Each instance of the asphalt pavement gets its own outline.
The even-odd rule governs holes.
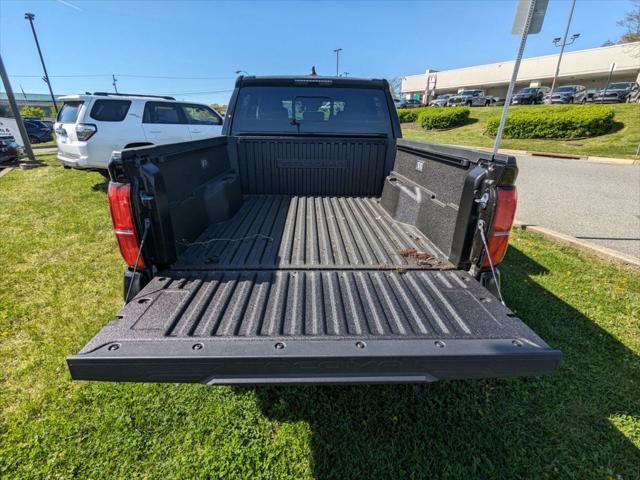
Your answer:
[[[640,258],[640,166],[592,163],[586,161],[522,155],[518,155],[519,174],[517,180],[519,199],[516,219],[526,224],[542,226],[580,239]]]

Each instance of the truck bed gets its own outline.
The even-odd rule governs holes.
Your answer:
[[[213,225],[187,246],[176,267],[158,274],[137,296],[117,313],[118,320],[107,326],[78,353],[67,360],[75,379],[150,381],[188,381],[208,383],[334,383],[432,381],[440,379],[531,374],[554,371],[560,356],[465,271],[455,270],[438,249],[415,227],[394,221],[379,205],[375,197],[316,197],[249,195],[232,219]]]
[[[194,242],[181,242],[187,249],[178,261],[177,269],[241,270],[280,269],[345,269],[446,268],[453,268],[442,252],[416,227],[395,221],[380,205],[377,198],[365,197],[293,196],[273,195],[254,195],[246,197],[240,209],[230,220],[212,225]]]

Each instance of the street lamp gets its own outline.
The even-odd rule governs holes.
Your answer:
[[[339,77],[339,54],[341,50],[342,52],[342,48],[337,48],[332,51],[336,53],[336,77]]]
[[[579,33],[576,33],[571,36],[569,41],[567,41],[568,32],[570,27],[576,0],[572,0],[569,15],[565,29],[563,37],[557,37],[552,40],[553,45],[561,48],[552,84],[551,89],[551,95],[553,93],[559,72],[561,62],[564,50],[567,45],[570,45],[575,42],[580,35]]]
[[[237,75],[243,74],[247,76],[249,76],[249,73],[243,70],[236,70],[235,73]]]
[[[38,40],[33,22],[35,15],[27,12],[24,16],[25,19],[29,21],[37,48],[43,69],[44,73],[43,81],[46,83],[49,89],[53,104],[57,113],[58,109],[57,104],[52,89],[50,81],[45,64]]]

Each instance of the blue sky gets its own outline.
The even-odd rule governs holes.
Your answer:
[[[118,90],[126,92],[173,95],[195,101],[226,103],[237,70],[245,70],[253,74],[306,74],[314,64],[319,74],[335,74],[335,47],[342,47],[340,70],[355,76],[388,78],[423,72],[427,67],[438,70],[513,59],[519,39],[511,34],[511,25],[517,4],[516,0],[470,1],[362,1],[286,2],[258,1],[244,2],[166,1],[0,0],[0,51],[16,92],[21,86],[28,93],[46,93],[46,86],[39,77],[42,73],[30,28],[23,15],[27,10],[36,14],[36,26],[55,93],[70,93],[101,90],[112,91],[110,73],[118,74]],[[615,25],[633,5],[627,0],[577,0],[571,32],[580,32],[581,37],[569,50],[597,47],[608,39],[616,40],[624,31]],[[529,38],[524,56],[551,54],[557,52],[550,39],[562,35],[569,8],[568,0],[550,0],[542,32]],[[195,79],[175,78],[138,78],[137,75],[151,77],[200,77]]]

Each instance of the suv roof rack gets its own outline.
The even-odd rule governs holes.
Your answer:
[[[132,94],[120,93],[98,92],[94,92],[93,95],[100,96],[125,96],[140,97],[159,98],[169,100],[176,100],[174,97],[168,96],[153,95],[143,94]]]

